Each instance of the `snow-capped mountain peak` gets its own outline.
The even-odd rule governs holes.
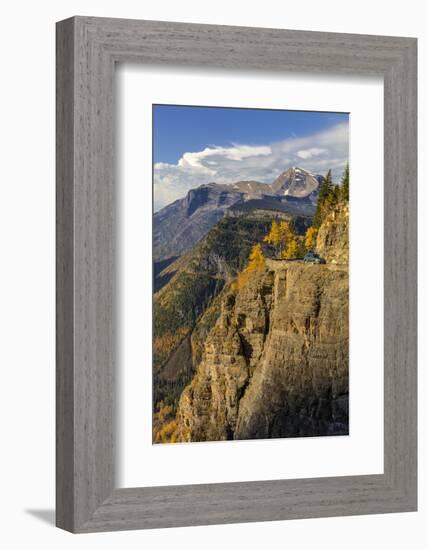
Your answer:
[[[299,167],[291,167],[286,171],[279,175],[272,184],[272,191],[277,195],[288,196],[302,198],[309,196],[312,193],[317,190],[322,180],[322,176],[317,176],[306,170]]]

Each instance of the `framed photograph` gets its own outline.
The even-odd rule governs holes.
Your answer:
[[[349,277],[349,188],[348,143],[349,113],[343,113],[165,105],[153,105],[154,158],[153,215],[153,443],[167,443],[220,441],[349,435]],[[172,148],[178,151],[178,163],[166,162]],[[227,146],[207,146],[214,137]],[[186,152],[196,140],[201,151]]]
[[[57,526],[74,533],[410,511],[417,509],[416,264],[416,203],[417,171],[416,39],[129,20],[76,17],[57,23]]]

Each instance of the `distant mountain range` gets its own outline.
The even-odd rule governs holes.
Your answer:
[[[162,262],[170,258],[180,256],[191,248],[230,210],[231,213],[241,210],[261,209],[276,210],[294,215],[302,215],[313,216],[320,184],[323,180],[323,176],[313,174],[301,168],[293,167],[283,173],[270,184],[253,181],[241,181],[230,184],[209,183],[190,190],[184,198],[177,200],[154,214],[153,241],[153,257],[155,262]]]

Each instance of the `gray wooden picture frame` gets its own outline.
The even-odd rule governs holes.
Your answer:
[[[417,43],[415,38],[358,35],[82,17],[74,17],[57,23],[57,367],[56,526],[74,532],[83,532],[277,520],[329,516],[414,511],[417,507],[417,374],[416,278],[417,104]],[[115,452],[114,384],[115,352],[115,218],[114,149],[114,68],[117,61],[258,71],[334,72],[341,74],[381,75],[384,80],[384,342],[384,474],[342,477],[117,489],[114,484]]]

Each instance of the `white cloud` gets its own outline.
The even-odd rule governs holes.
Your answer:
[[[328,153],[327,149],[318,148],[314,147],[305,150],[301,150],[296,153],[297,156],[302,159],[307,159],[324,154],[324,153]]]
[[[282,172],[292,166],[299,166],[312,172],[324,174],[328,169],[332,170],[333,178],[338,181],[348,159],[349,128],[347,123],[342,123],[328,130],[300,138],[292,137],[284,141],[261,145],[233,144],[229,147],[219,146],[210,146],[201,151],[184,153],[176,164],[159,162],[154,165],[154,195],[155,211],[183,196],[192,188],[214,181],[218,183],[231,183],[242,180],[254,180],[270,183]]]

